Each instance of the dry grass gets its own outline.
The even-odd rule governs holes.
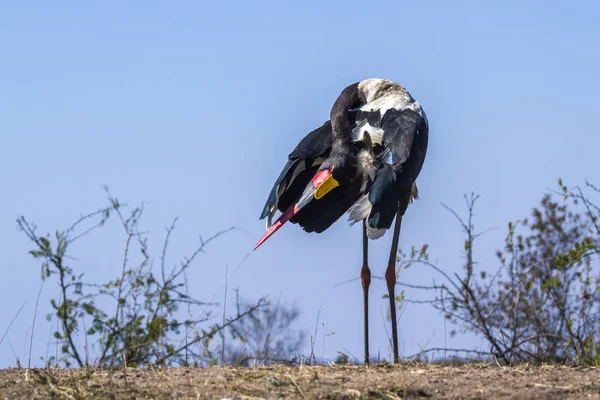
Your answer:
[[[0,371],[0,398],[7,399],[25,398],[32,399],[62,398],[67,399],[265,399],[437,399],[600,399],[600,368],[585,367],[549,366],[534,367],[525,365],[511,368],[479,364],[469,364],[457,367],[417,364],[396,366],[381,364],[368,367],[360,366],[315,366],[291,367],[275,366],[250,368],[218,367],[196,368],[162,368],[107,370],[95,369],[64,369],[34,370],[12,369]]]

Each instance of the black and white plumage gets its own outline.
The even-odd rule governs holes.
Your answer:
[[[368,316],[368,290],[372,279],[368,262],[368,239],[376,239],[382,236],[395,219],[394,230],[388,265],[385,273],[391,314],[394,362],[398,362],[399,358],[395,297],[396,274],[395,265],[402,218],[411,200],[418,197],[416,181],[425,160],[429,127],[425,112],[404,87],[390,80],[372,78],[353,84],[343,90],[331,110],[330,119],[304,137],[288,157],[288,161],[274,184],[260,218],[267,218],[267,231],[259,241],[255,249],[289,220],[300,225],[308,232],[322,232],[348,211],[350,224],[363,220],[363,264],[360,275],[363,288],[365,363],[369,363]],[[272,225],[272,219],[277,210],[283,213]]]
[[[367,103],[358,110],[356,118],[356,126],[353,132],[356,138],[368,131],[373,142],[375,153],[378,160],[376,176],[368,194],[356,202],[349,211],[349,220],[352,224],[366,218],[368,238],[373,239],[381,237],[390,227],[399,207],[403,216],[410,201],[418,196],[416,179],[420,172],[425,158],[428,140],[428,123],[426,115],[420,104],[414,100],[407,90],[395,82],[381,79],[368,79],[360,83],[358,88],[366,94]]]
[[[292,218],[291,222],[300,224],[306,231],[319,233],[325,230],[348,210],[351,224],[366,219],[368,238],[375,239],[381,237],[393,222],[399,203],[403,215],[411,199],[417,197],[416,179],[424,162],[428,139],[428,122],[424,111],[418,102],[414,100],[407,90],[393,81],[382,79],[368,79],[356,84],[360,106],[347,110],[347,117],[352,129],[352,140],[361,141],[367,132],[372,144],[372,152],[363,152],[358,159],[366,175],[362,185],[369,185],[369,192],[362,197],[341,202],[330,201],[336,206],[321,209],[316,222],[300,218]],[[332,146],[332,136],[331,121],[326,122],[305,136],[288,156],[288,160],[271,191],[260,218],[267,218],[267,228],[271,225],[273,215],[279,210],[283,212],[295,201],[330,153]]]
[[[288,157],[288,161],[273,187],[260,218],[267,218],[267,232],[259,242],[255,248],[259,246],[288,220],[299,224],[308,232],[322,232],[343,215],[368,189],[375,176],[376,168],[374,164],[375,159],[369,133],[354,138],[352,131],[355,124],[353,116],[357,113],[348,111],[365,103],[358,88],[360,84],[354,83],[343,90],[331,109],[330,120],[303,138],[296,148]],[[272,218],[278,208],[283,213],[273,225]],[[320,185],[327,179],[326,190]]]

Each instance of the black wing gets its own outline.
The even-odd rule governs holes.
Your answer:
[[[325,196],[318,201],[312,201],[299,211],[297,215],[290,220],[293,223],[298,223],[307,232],[313,232],[320,233],[326,230],[344,214],[354,203],[360,195],[362,183],[360,180],[355,180],[348,185],[336,187]]]
[[[393,109],[387,110],[381,121],[381,128],[384,132],[382,142],[382,147],[379,157],[381,162],[368,195],[368,200],[371,205],[368,221],[368,226],[375,229],[389,229],[399,207],[403,215],[411,199],[412,186],[420,172],[425,158],[428,139],[428,124],[424,113],[407,108],[401,110]]]
[[[312,131],[303,138],[292,152],[288,156],[288,160],[274,184],[261,214],[260,219],[267,217],[271,218],[277,209],[284,212],[299,197],[310,180],[315,174],[323,159],[329,155],[332,143],[331,125],[329,121]]]

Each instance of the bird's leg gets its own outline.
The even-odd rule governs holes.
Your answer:
[[[399,363],[399,358],[398,342],[395,295],[396,275],[396,262],[398,245],[402,219],[402,215],[399,207],[398,209],[396,217],[392,243],[389,260],[385,275],[389,296],[391,317],[394,363]]]
[[[363,219],[363,263],[360,274],[363,291],[364,311],[364,359],[365,364],[369,364],[369,341],[368,318],[368,292],[371,281],[371,272],[368,263],[368,238],[366,232],[366,223]]]

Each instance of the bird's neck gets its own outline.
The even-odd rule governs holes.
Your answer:
[[[360,104],[358,88],[358,83],[356,83],[347,87],[343,90],[331,109],[330,118],[332,129],[332,146],[334,150],[350,143],[352,139],[351,130],[352,132],[352,127],[348,117],[348,111],[352,108]]]

